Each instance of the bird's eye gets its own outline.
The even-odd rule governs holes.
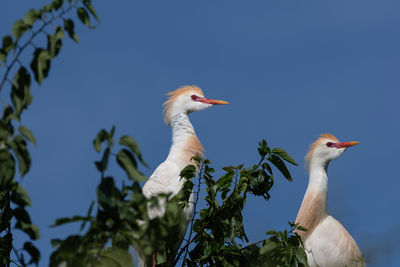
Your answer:
[[[198,96],[194,95],[191,96],[192,100],[196,101],[198,98]]]
[[[326,146],[331,147],[333,147],[333,143],[332,142],[328,142],[327,141]]]

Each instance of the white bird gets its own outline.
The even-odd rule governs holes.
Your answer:
[[[360,249],[354,240],[341,223],[327,213],[328,180],[327,171],[330,161],[338,157],[349,147],[357,144],[360,142],[339,142],[337,138],[330,134],[321,134],[319,138],[312,144],[305,158],[309,174],[309,183],[301,206],[296,219],[296,223],[308,229],[308,231],[297,231],[303,241],[307,255],[308,262],[311,267],[318,266],[322,267],[339,266],[365,266]]]
[[[169,98],[164,104],[164,120],[172,129],[172,145],[165,161],[159,165],[142,188],[142,192],[147,199],[162,193],[176,195],[183,186],[184,180],[180,178],[180,173],[183,168],[190,164],[195,164],[190,160],[194,156],[203,156],[204,149],[196,135],[195,131],[188,117],[191,112],[200,111],[215,105],[230,104],[224,101],[205,98],[201,89],[195,86],[185,86],[168,93]],[[160,201],[160,205],[158,209],[151,208],[147,211],[150,218],[162,216],[165,210],[165,204]],[[189,223],[193,213],[192,194],[189,202],[189,206],[184,212]],[[140,266],[145,266],[143,259],[139,259]],[[153,254],[153,265],[155,260]]]

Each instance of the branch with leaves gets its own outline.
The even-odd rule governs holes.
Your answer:
[[[40,251],[29,241],[25,242],[20,250],[13,245],[13,230],[12,223],[14,222],[14,228],[19,229],[28,235],[30,240],[35,240],[39,238],[39,229],[32,222],[26,207],[32,205],[28,193],[17,180],[16,168],[17,164],[20,178],[26,175],[30,169],[31,161],[28,149],[28,143],[36,144],[35,137],[27,127],[21,124],[21,115],[29,106],[32,102],[31,86],[32,76],[39,85],[48,76],[52,60],[56,58],[62,47],[62,40],[65,36],[64,31],[77,43],[78,38],[74,31],[74,21],[66,16],[76,9],[77,16],[82,23],[91,28],[90,15],[98,20],[97,16],[90,0],[55,0],[39,9],[30,9],[25,15],[23,19],[15,22],[12,27],[12,35],[5,35],[2,39],[0,50],[0,70],[4,70],[0,80],[0,92],[4,94],[8,83],[10,90],[10,102],[2,98],[3,110],[0,119],[0,260],[0,266],[9,266],[11,262],[19,266],[26,266],[32,264],[38,264],[40,257]],[[28,67],[22,60],[31,49],[32,58]],[[26,254],[30,256],[26,261]],[[45,43],[44,47],[38,45]]]
[[[192,220],[193,227],[189,229],[188,239],[184,241],[172,264],[166,265],[173,266],[181,262],[186,266],[277,266],[278,262],[284,266],[307,266],[306,256],[299,236],[295,233],[293,229],[306,230],[296,224],[290,224],[292,230],[283,232],[271,231],[266,233],[272,237],[250,244],[244,228],[242,210],[244,209],[248,194],[256,196],[261,196],[266,200],[270,199],[269,192],[273,185],[274,175],[271,165],[275,166],[288,181],[293,181],[285,162],[297,165],[293,158],[281,148],[270,149],[264,139],[259,144],[258,150],[260,157],[259,163],[247,168],[242,165],[222,168],[226,172],[218,179],[214,181],[213,174],[215,170],[209,166],[210,161],[194,158],[201,169],[202,174],[197,181],[197,186],[205,191],[206,208],[201,209]],[[192,184],[195,170],[194,166],[188,166],[181,172],[181,176],[187,179],[187,183]],[[189,190],[183,194],[190,193],[193,186],[184,186],[182,190]],[[195,210],[197,210],[197,202],[195,202]]]
[[[261,159],[258,164],[246,168],[242,165],[222,168],[226,172],[216,181],[213,176],[214,171],[209,160],[196,157],[192,158],[197,166],[189,165],[181,171],[181,176],[185,181],[182,189],[176,196],[160,195],[147,200],[142,194],[140,184],[144,177],[138,170],[138,162],[145,166],[138,146],[132,137],[124,136],[114,141],[115,128],[110,131],[101,130],[94,141],[96,151],[101,152],[103,143],[103,153],[99,160],[94,163],[100,174],[100,183],[97,189],[97,214],[92,217],[93,207],[92,203],[86,216],[78,216],[58,219],[53,226],[76,222],[82,222],[80,233],[70,236],[63,240],[52,240],[52,244],[57,247],[51,258],[52,267],[64,262],[68,266],[132,266],[128,247],[133,245],[145,259],[151,260],[155,251],[157,258],[157,266],[278,266],[307,266],[306,256],[300,238],[293,230],[307,230],[290,222],[291,229],[282,231],[267,231],[265,239],[254,243],[250,243],[245,231],[242,214],[248,195],[261,196],[266,200],[270,199],[269,191],[273,185],[274,175],[272,166],[276,167],[288,181],[292,180],[285,163],[297,164],[282,148],[269,149],[265,140],[261,141],[258,149]],[[186,220],[182,210],[189,205],[191,193],[195,194],[194,199],[195,215],[191,221],[186,240],[177,248],[182,233],[186,228]],[[107,172],[110,157],[115,157],[115,162],[125,171],[127,180],[115,178]],[[160,198],[168,202],[163,217],[149,218],[147,210],[158,206]],[[199,202],[204,199],[206,207],[198,211]],[[117,146],[122,146],[117,154],[112,152]],[[88,222],[88,230],[82,232]],[[205,197],[201,195],[200,191],[205,191]],[[118,180],[122,185],[117,188]]]

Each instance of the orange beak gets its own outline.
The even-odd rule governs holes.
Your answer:
[[[345,148],[353,146],[359,144],[359,142],[355,141],[351,141],[353,142],[341,142],[335,143],[335,147],[338,148]]]
[[[198,97],[196,101],[197,101],[208,104],[217,105],[225,105],[230,103],[225,101],[219,100],[208,99],[203,97]]]

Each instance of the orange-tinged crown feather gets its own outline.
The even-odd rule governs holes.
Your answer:
[[[164,119],[167,124],[168,124],[171,116],[171,108],[173,104],[179,96],[188,92],[191,91],[195,92],[197,95],[202,97],[204,96],[202,90],[198,87],[193,85],[191,86],[184,86],[177,89],[173,91],[167,93],[167,96],[169,96],[168,100],[163,104],[164,108]]]
[[[323,142],[327,140],[331,140],[335,142],[339,142],[339,141],[334,135],[326,133],[324,133],[320,135],[318,139],[311,144],[309,149],[305,157],[305,161],[307,169],[309,170],[310,162],[314,151],[316,147],[320,145]]]

